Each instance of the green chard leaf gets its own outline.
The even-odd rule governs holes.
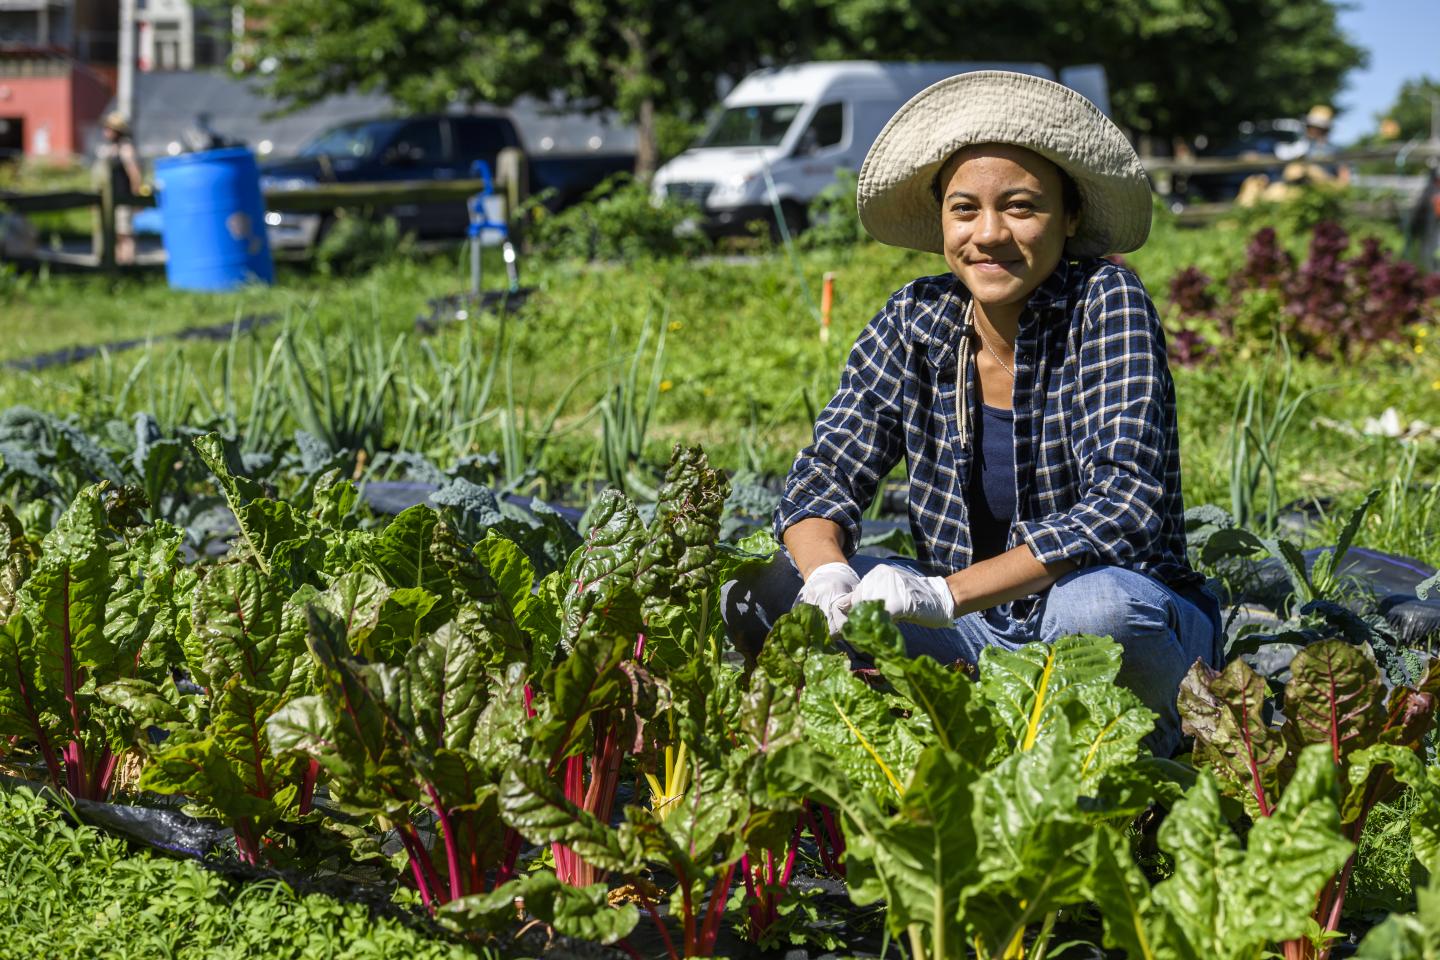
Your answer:
[[[1215,779],[1205,774],[1161,826],[1160,845],[1174,857],[1175,874],[1154,888],[1153,899],[1199,956],[1224,958],[1253,956],[1261,946],[1304,936],[1319,891],[1345,863],[1353,847],[1342,835],[1334,795],[1336,789],[1334,768],[1323,746],[1303,750],[1290,784],[1272,815],[1256,821],[1244,849],[1221,812]]]
[[[982,655],[980,691],[990,705],[1011,749],[1026,751],[1033,748],[1066,714],[1067,705],[1084,700],[1096,691],[1112,687],[1120,666],[1121,648],[1108,638],[1077,635],[1062,638],[1052,644],[1028,644],[1014,651],[988,647]]]
[[[613,595],[630,586],[633,579],[636,557],[643,543],[644,526],[632,503],[613,488],[604,492],[592,508],[592,524],[581,547],[572,555],[564,571],[566,587],[563,604],[562,637],[565,645],[573,644],[585,624],[595,616],[597,606],[603,609]]]
[[[879,602],[861,604],[851,614],[845,627],[844,638],[858,649],[874,656],[881,673],[902,697],[906,698],[922,716],[928,718],[933,735],[942,748],[959,753],[970,763],[978,767],[1000,748],[1000,736],[992,709],[968,675],[953,665],[944,665],[929,657],[911,657],[906,654],[901,634]]]
[[[720,516],[729,493],[729,483],[719,471],[712,469],[701,447],[686,447],[676,444],[644,546],[636,559],[635,584],[637,591],[650,602],[680,604],[686,597],[712,586]]]
[[[285,502],[270,499],[262,484],[245,476],[238,446],[213,432],[194,439],[196,450],[213,474],[236,520],[243,538],[261,571],[268,575],[276,575],[296,584],[309,580],[324,561],[324,545],[308,518]]]
[[[813,653],[828,650],[830,646],[829,629],[823,613],[815,606],[808,604],[798,604],[778,618],[767,636],[757,660],[757,667],[773,680],[797,688],[804,683],[806,659]]]
[[[0,504],[0,624],[8,621],[17,608],[20,587],[28,577],[37,556],[37,551],[27,537],[20,522],[8,505]]]
[[[304,626],[299,609],[287,603],[285,589],[254,566],[228,563],[211,569],[196,588],[191,614],[191,632],[182,643],[191,674],[203,687],[218,687],[235,675],[258,687],[298,695],[304,678],[296,663],[304,654]]]
[[[229,818],[266,817],[275,813],[274,805],[270,800],[252,794],[228,761],[224,752],[214,740],[205,739],[166,746],[152,755],[140,778],[139,788],[163,794],[180,794],[196,800],[205,806],[221,811]]]
[[[448,602],[452,592],[450,579],[431,549],[440,520],[434,510],[424,505],[417,505],[404,511],[393,519],[376,539],[368,545],[368,568],[393,588],[420,588]],[[444,603],[442,611],[437,611],[438,623],[448,619],[448,603]]]
[[[504,820],[534,844],[563,843],[585,861],[603,870],[624,872],[636,869],[642,863],[638,846],[619,832],[565,798],[563,791],[554,781],[543,763],[521,759],[509,766],[500,783],[499,803]]]
[[[869,792],[877,802],[897,803],[914,769],[925,740],[924,725],[902,715],[895,709],[902,701],[870,687],[850,671],[848,657],[842,654],[811,655],[806,662],[806,681],[799,697],[806,738],[816,750],[824,752],[850,782]]]
[[[112,539],[106,527],[98,485],[84,489],[42,543],[42,555],[19,593],[20,607],[34,629],[37,685],[45,690],[61,691],[81,685],[80,671],[102,677],[126,651],[110,645],[105,634],[107,604],[114,584],[107,546]]]
[[[523,904],[524,912],[548,924],[563,935],[607,945],[617,942],[631,932],[639,921],[639,910],[632,903],[615,909],[607,902],[608,888],[604,883],[578,888],[561,883],[553,872],[546,870],[533,873],[507,882],[489,893],[470,895],[447,903],[440,910],[440,917],[463,929],[502,932],[512,929],[519,916],[519,904]]]
[[[999,955],[1031,924],[1049,912],[1087,899],[1090,866],[1094,860],[1098,832],[1080,804],[1081,785],[1067,721],[1061,716],[1031,750],[1009,755],[974,784],[973,831],[977,861],[961,895],[961,915],[966,928],[983,942],[989,955]]]

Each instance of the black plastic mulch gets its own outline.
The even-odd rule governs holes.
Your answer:
[[[92,357],[103,351],[114,353],[137,348],[150,343],[170,340],[179,341],[198,340],[223,341],[238,333],[245,333],[268,325],[278,320],[278,314],[245,315],[231,322],[188,328],[171,333],[151,337],[122,339],[100,344],[72,346],[23,358],[3,361],[4,368],[23,371],[37,371],[72,364]]]

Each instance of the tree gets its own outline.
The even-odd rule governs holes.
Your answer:
[[[862,56],[880,59],[935,60],[1039,61],[1053,68],[1096,62],[1106,67],[1115,118],[1130,129],[1165,137],[1228,136],[1241,121],[1303,114],[1311,105],[1332,100],[1348,71],[1365,62],[1365,54],[1340,33],[1332,0],[966,0],[789,0],[792,10],[811,5],[826,20],[817,49],[825,56]]]
[[[1434,136],[1440,136],[1440,94],[1440,81],[1424,76],[1417,79],[1404,81],[1395,102],[1385,114],[1377,119],[1392,119],[1398,128],[1395,138],[1405,141],[1417,138],[1424,139]]]
[[[692,0],[573,0],[350,0],[260,0],[248,7],[253,19],[247,60],[271,62],[268,84],[274,95],[302,104],[351,89],[384,90],[409,109],[434,110],[458,103],[489,102],[505,104],[526,93],[544,99],[559,97],[580,108],[612,108],[638,128],[637,174],[648,176],[656,164],[656,117],[660,111],[694,117],[714,104],[718,79],[743,75],[768,58],[787,58],[795,54],[779,7],[764,0],[734,0],[721,18],[710,5]]]
[[[762,64],[827,59],[1039,61],[1053,68],[1098,61],[1108,70],[1116,119],[1136,131],[1165,136],[1227,136],[1244,120],[1303,113],[1312,103],[1329,101],[1364,54],[1340,34],[1332,0],[891,0],[734,0],[722,6],[693,0],[251,0],[247,61],[271,63],[270,91],[301,104],[350,89],[384,89],[409,108],[428,109],[479,101],[508,103],[524,93],[588,108],[613,108],[639,129],[637,172],[646,176],[656,163],[656,121],[660,113],[694,119],[713,105],[721,79],[736,80]]]

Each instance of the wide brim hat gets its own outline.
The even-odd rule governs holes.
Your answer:
[[[955,152],[967,146],[991,143],[1023,146],[1056,164],[1073,178],[1082,199],[1078,233],[1067,242],[1066,253],[1074,258],[1128,252],[1141,247],[1148,236],[1152,214],[1151,186],[1135,150],[1122,132],[1092,102],[1072,89],[1044,78],[1004,71],[975,71],[947,78],[923,90],[898,110],[872,144],[859,173],[857,196],[860,219],[871,235],[881,242],[928,252],[943,253],[940,204],[935,186],[940,169]]]
[[[124,114],[118,111],[112,111],[104,117],[103,126],[120,134],[130,134],[130,127],[128,119]]]

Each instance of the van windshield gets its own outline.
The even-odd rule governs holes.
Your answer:
[[[801,109],[802,104],[768,104],[730,107],[724,110],[696,145],[702,148],[766,147],[777,146]]]

